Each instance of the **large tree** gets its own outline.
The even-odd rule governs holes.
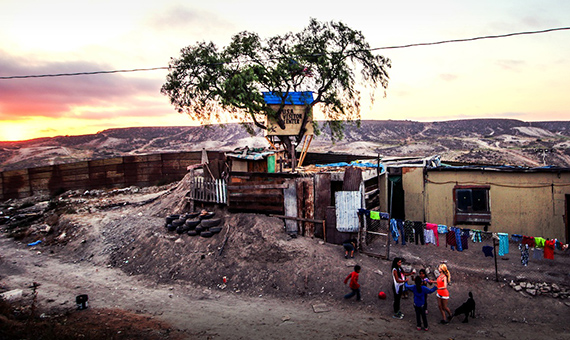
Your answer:
[[[166,83],[162,87],[161,92],[169,97],[171,102],[179,112],[188,114],[192,119],[204,124],[229,120],[238,121],[252,133],[254,126],[267,130],[266,117],[272,117],[283,129],[284,123],[282,112],[288,92],[307,91],[313,92],[314,101],[305,107],[307,115],[298,136],[280,138],[286,149],[292,153],[303,137],[307,120],[313,106],[318,105],[325,117],[324,124],[329,126],[332,140],[343,138],[344,123],[348,120],[359,123],[361,95],[357,83],[371,88],[372,99],[379,84],[385,90],[388,84],[387,68],[391,67],[390,60],[380,55],[374,55],[361,32],[354,30],[340,22],[321,23],[312,18],[309,25],[297,34],[289,33],[263,40],[256,33],[242,32],[234,36],[227,47],[220,49],[213,43],[200,42],[182,49],[180,57],[171,59]],[[265,103],[262,92],[270,92],[284,99],[276,111]],[[319,133],[319,128],[315,123],[315,132]]]

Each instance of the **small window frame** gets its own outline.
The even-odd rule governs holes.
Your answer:
[[[453,189],[454,213],[454,224],[482,224],[487,225],[491,223],[491,213],[490,190],[490,186],[486,185],[456,185]],[[473,203],[474,200],[473,193],[479,198],[478,203]],[[484,201],[480,202],[482,198]]]

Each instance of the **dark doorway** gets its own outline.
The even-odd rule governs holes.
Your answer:
[[[404,192],[402,180],[402,176],[389,176],[388,193],[389,206],[389,210],[390,217],[396,219],[405,220],[405,209]]]
[[[565,214],[564,218],[565,224],[565,242],[566,244],[570,242],[570,195],[565,195]]]

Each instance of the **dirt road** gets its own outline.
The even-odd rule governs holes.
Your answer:
[[[396,320],[381,311],[392,301],[341,301],[334,303],[318,299],[294,300],[275,299],[263,296],[253,297],[241,296],[220,288],[216,289],[201,288],[186,284],[159,285],[134,276],[129,276],[117,269],[97,266],[86,262],[68,262],[35,248],[1,237],[2,260],[0,266],[2,287],[20,288],[29,287],[32,282],[40,283],[38,294],[40,309],[53,313],[76,309],[75,296],[82,294],[89,294],[89,311],[95,311],[102,308],[119,308],[166,322],[188,339],[240,339],[263,338],[283,339],[398,338],[420,335],[428,339],[487,339],[491,338],[522,339],[535,339],[537,332],[552,339],[570,339],[566,324],[539,324],[521,320],[506,321],[501,318],[494,319],[480,315],[468,324],[456,323],[446,326],[437,324],[436,309],[432,307],[432,312],[429,316],[431,326],[429,331],[416,335],[415,320],[409,307],[405,320]],[[568,307],[556,302],[550,311],[554,313],[568,313]],[[494,295],[499,288],[493,283],[483,289]],[[508,305],[504,309],[512,308],[517,306]],[[502,294],[510,294],[507,289]]]

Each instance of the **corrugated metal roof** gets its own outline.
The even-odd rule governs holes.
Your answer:
[[[311,104],[314,100],[312,92],[308,91],[306,92],[289,92],[285,100],[284,104],[289,105],[304,105]],[[263,92],[264,99],[266,104],[277,105],[282,104],[282,100],[281,96],[277,93],[271,92]]]

